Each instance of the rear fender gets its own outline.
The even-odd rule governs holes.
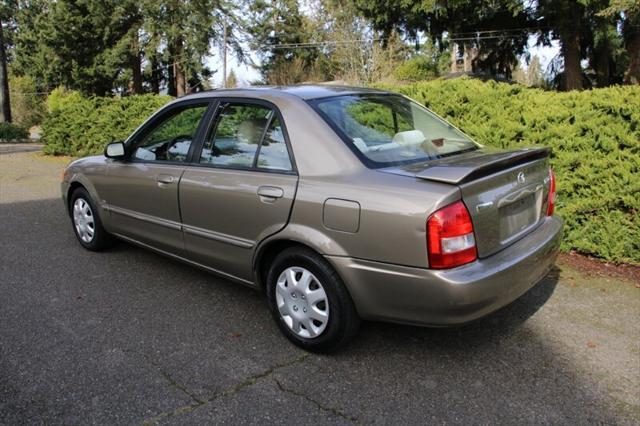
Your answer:
[[[297,224],[289,224],[279,232],[266,238],[259,243],[254,253],[253,260],[253,270],[257,271],[258,266],[264,253],[273,243],[281,241],[288,241],[306,246],[312,249],[321,255],[343,256],[347,256],[346,250],[333,239],[324,233],[308,226]]]

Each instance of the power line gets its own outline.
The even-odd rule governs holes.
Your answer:
[[[332,41],[310,42],[288,43],[269,44],[265,44],[258,46],[259,48],[282,49],[310,48],[329,46],[352,44],[364,44],[387,40],[383,38],[377,38],[375,39],[366,39],[346,40]]]
[[[520,38],[524,35],[502,35],[500,36],[491,36],[471,37],[449,38],[448,40],[453,42],[462,41],[471,41],[482,40],[511,39],[515,39]]]
[[[494,30],[482,30],[463,32],[458,32],[449,34],[450,37],[456,37],[460,36],[462,37],[472,35],[477,35],[479,36],[487,34],[503,33],[524,32],[535,32],[541,29],[534,27],[523,27],[521,28],[502,29]]]

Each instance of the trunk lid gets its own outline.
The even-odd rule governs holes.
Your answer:
[[[485,148],[478,150],[427,162],[380,169],[382,171],[422,179],[456,185],[460,188],[462,199],[467,207],[473,223],[477,249],[480,258],[489,256],[515,242],[534,229],[545,216],[549,187],[548,157],[550,150],[546,148],[527,148],[507,151]]]

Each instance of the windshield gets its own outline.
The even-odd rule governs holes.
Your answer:
[[[439,158],[478,148],[478,145],[457,129],[418,104],[398,95],[348,95],[315,100],[313,104],[329,122],[341,132],[343,137],[369,166],[379,167],[417,162]]]

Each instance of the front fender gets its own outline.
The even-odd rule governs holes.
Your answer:
[[[110,223],[110,212],[105,207],[106,202],[88,177],[79,171],[75,171],[71,170],[70,172],[68,181],[63,181],[61,186],[63,193],[63,199],[68,212],[69,210],[69,199],[72,190],[79,185],[85,188],[96,205],[103,225],[108,230],[111,228]]]

